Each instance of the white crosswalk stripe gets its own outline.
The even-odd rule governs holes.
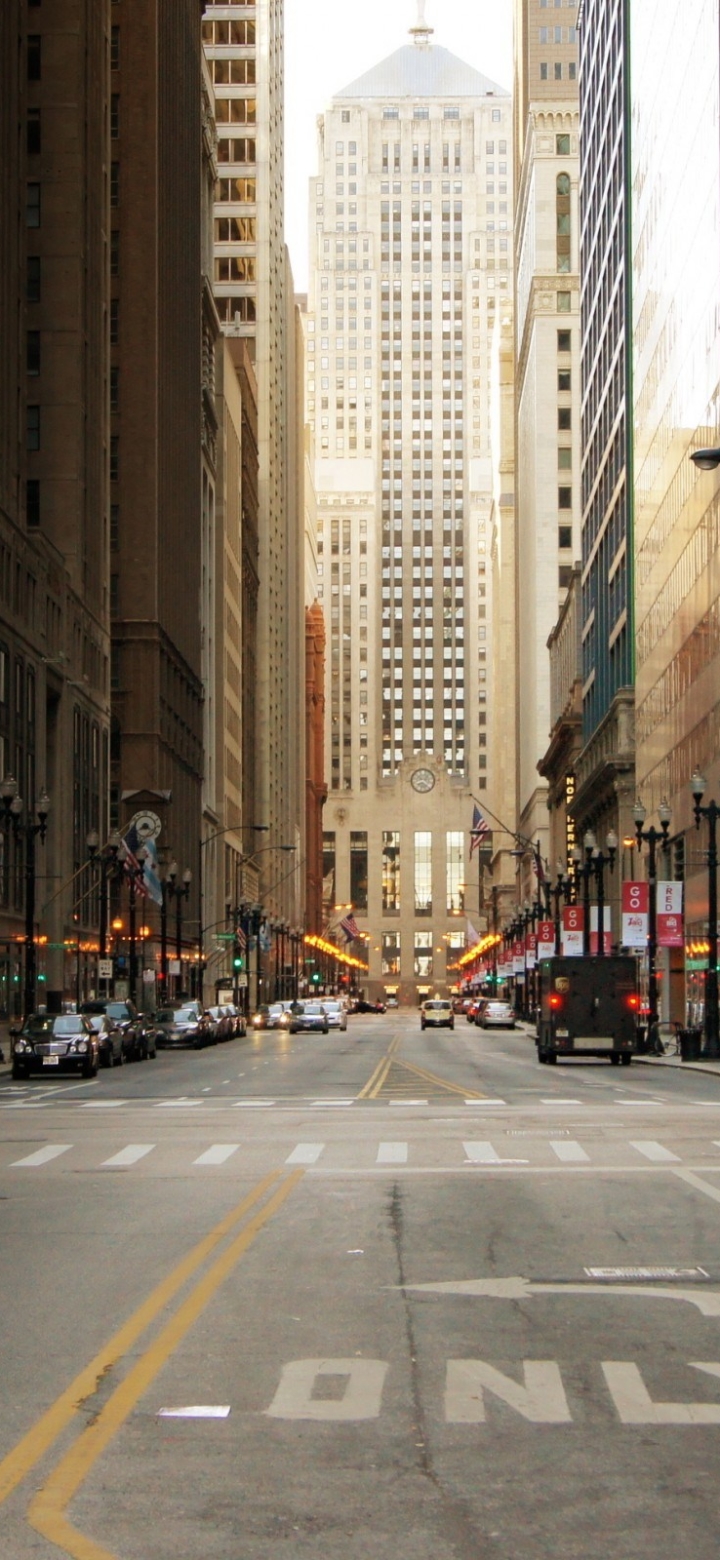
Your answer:
[[[153,1151],[155,1144],[129,1144],[114,1155],[102,1162],[104,1168],[122,1168],[134,1165]]]
[[[579,1143],[572,1141],[558,1140],[560,1141],[551,1141],[550,1146],[558,1159],[562,1162],[589,1162],[589,1156]]]
[[[652,1140],[632,1140],[630,1146],[650,1161],[655,1163],[666,1162],[679,1162],[679,1157],[659,1143]]]
[[[408,1144],[404,1142],[381,1142],[378,1147],[376,1163],[381,1164],[405,1164],[408,1160]]]
[[[237,1143],[229,1144],[215,1144],[201,1154],[192,1162],[196,1165],[209,1166],[223,1164],[233,1155],[237,1152],[241,1145]]]
[[[20,1168],[41,1167],[69,1151],[74,1146],[70,1144],[59,1145],[47,1145],[25,1157],[13,1162],[11,1168]]]
[[[496,1163],[500,1162],[500,1157],[491,1143],[487,1141],[479,1142],[464,1142],[463,1146],[467,1159],[475,1163]]]
[[[314,1164],[320,1159],[325,1147],[325,1143],[299,1143],[287,1158],[285,1162],[289,1164]]]

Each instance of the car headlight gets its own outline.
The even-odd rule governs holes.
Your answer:
[[[85,1053],[88,1048],[88,1041],[84,1038],[80,1038],[71,1042],[69,1049],[71,1052],[78,1053]]]
[[[20,1038],[16,1040],[14,1048],[15,1053],[28,1051],[32,1049],[31,1045],[25,1040]]]

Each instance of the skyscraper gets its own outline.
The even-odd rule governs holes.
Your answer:
[[[510,98],[503,89],[435,43],[420,3],[410,42],[335,95],[319,126],[319,168],[310,190],[311,280],[308,306],[307,411],[314,433],[321,586],[329,638],[327,716],[330,791],[325,810],[326,919],[332,925],[334,906],[352,904],[357,922],[371,926],[369,989],[418,992],[444,982],[466,935],[464,912],[480,903],[476,862],[471,880],[468,845],[473,793],[486,790],[489,597],[487,533],[492,497],[489,430],[489,337],[498,299],[510,290]]]
[[[517,178],[515,216],[516,313],[516,455],[518,695],[517,699],[518,821],[520,833],[548,848],[547,789],[537,766],[546,750],[551,724],[550,671],[547,642],[571,580],[573,563],[580,557],[580,385],[577,46],[574,8],[542,7],[534,0],[515,0],[515,154]],[[530,858],[526,858],[522,898],[533,889]]]

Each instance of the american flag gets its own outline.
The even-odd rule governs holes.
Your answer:
[[[122,860],[123,867],[128,877],[132,880],[137,894],[147,897],[148,890],[144,877],[144,847],[139,838],[136,826],[132,824],[123,839],[124,853]]]
[[[484,837],[490,834],[490,828],[478,805],[474,804],[473,811],[472,823],[470,831],[470,857],[478,847]]]
[[[238,924],[235,931],[235,939],[240,949],[244,952],[247,947],[247,936],[242,926]]]
[[[350,942],[361,936],[360,931],[353,915],[350,914],[340,921],[340,928],[344,933],[347,941]]]

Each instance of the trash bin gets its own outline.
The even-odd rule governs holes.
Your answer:
[[[680,1052],[682,1061],[690,1062],[700,1060],[702,1031],[698,1028],[680,1029]]]

